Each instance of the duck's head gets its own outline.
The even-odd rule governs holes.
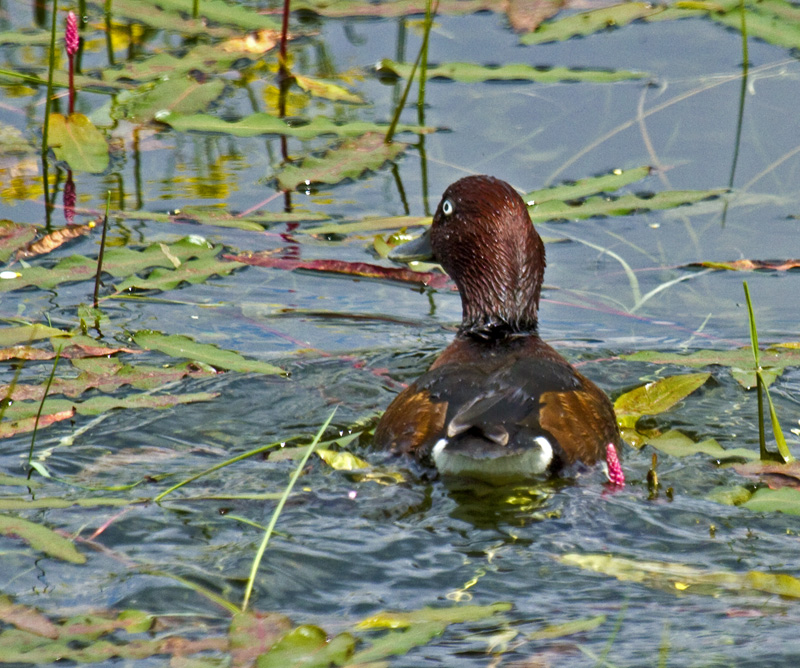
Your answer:
[[[447,188],[437,208],[431,227],[422,237],[394,249],[390,257],[397,260],[432,259],[439,262],[456,283],[461,295],[463,313],[460,333],[490,336],[504,333],[535,332],[537,324],[538,307],[545,266],[544,246],[529,217],[526,204],[515,190],[506,182],[489,176],[470,176],[458,180]]]

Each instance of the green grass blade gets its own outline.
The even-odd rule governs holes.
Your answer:
[[[283,442],[278,441],[249,451],[208,468],[201,472],[196,474],[169,488],[155,497],[153,501],[157,503],[168,495],[186,485],[198,479],[225,467],[273,448],[279,447]]]
[[[751,343],[756,370],[760,369],[758,338],[755,319],[748,285],[747,281],[743,281],[743,285],[748,311]]]
[[[785,464],[794,460],[794,458],[789,450],[772,401],[769,392],[768,388],[764,385],[764,391],[766,395],[769,407],[770,417],[771,423],[779,454]]]
[[[60,345],[56,351],[53,366],[38,409],[32,435],[28,458],[28,478],[32,475],[34,469],[31,465],[39,423],[44,405],[54,378],[62,350]]]
[[[241,608],[242,612],[246,611],[252,592],[256,575],[270,538],[287,499],[306,464],[336,412],[335,408],[315,436],[295,470],[285,490],[274,511],[266,530],[261,544],[253,561]]]

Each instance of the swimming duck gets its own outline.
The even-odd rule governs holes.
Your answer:
[[[537,329],[539,302],[546,262],[544,246],[529,217],[525,202],[508,183],[489,176],[468,176],[446,188],[430,228],[422,237],[396,248],[389,257],[400,260],[431,258],[440,263],[457,285],[462,301],[462,321],[454,341],[440,354],[428,371],[394,398],[376,428],[374,439],[376,447],[416,457],[421,463],[434,465],[442,474],[484,479],[516,479],[552,473],[579,461],[590,466],[607,456],[612,466],[622,443],[613,408],[606,395],[539,337]]]

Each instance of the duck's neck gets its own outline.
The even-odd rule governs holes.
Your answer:
[[[505,257],[499,258],[495,255],[489,260],[479,257],[473,258],[466,267],[462,265],[457,282],[462,301],[462,321],[460,333],[490,338],[531,333],[536,333],[538,321],[538,307],[544,268],[544,254],[541,246],[525,248],[525,244],[519,244],[510,248]]]

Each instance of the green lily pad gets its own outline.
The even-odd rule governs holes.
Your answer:
[[[48,139],[48,146],[53,148],[57,158],[66,162],[72,170],[93,173],[103,172],[109,164],[109,158],[108,145],[103,135],[84,114],[73,113],[68,117],[55,113],[50,115],[50,123]]]
[[[575,69],[560,67],[536,67],[525,64],[510,64],[499,66],[485,66],[463,62],[452,62],[428,67],[426,74],[428,79],[446,79],[466,83],[474,83],[488,81],[526,81],[542,83],[575,82],[585,81],[597,83],[604,83],[643,78],[646,74],[626,71]],[[391,72],[402,78],[409,78],[414,65],[385,59],[378,64],[379,72]]]
[[[316,183],[335,184],[347,179],[356,179],[368,170],[375,171],[386,163],[394,160],[407,148],[407,144],[396,142],[389,144],[384,143],[384,134],[368,133],[357,138],[345,141],[339,146],[330,150],[320,157],[309,156],[298,166],[287,166],[276,175],[281,189],[293,189],[302,184],[309,185]]]

